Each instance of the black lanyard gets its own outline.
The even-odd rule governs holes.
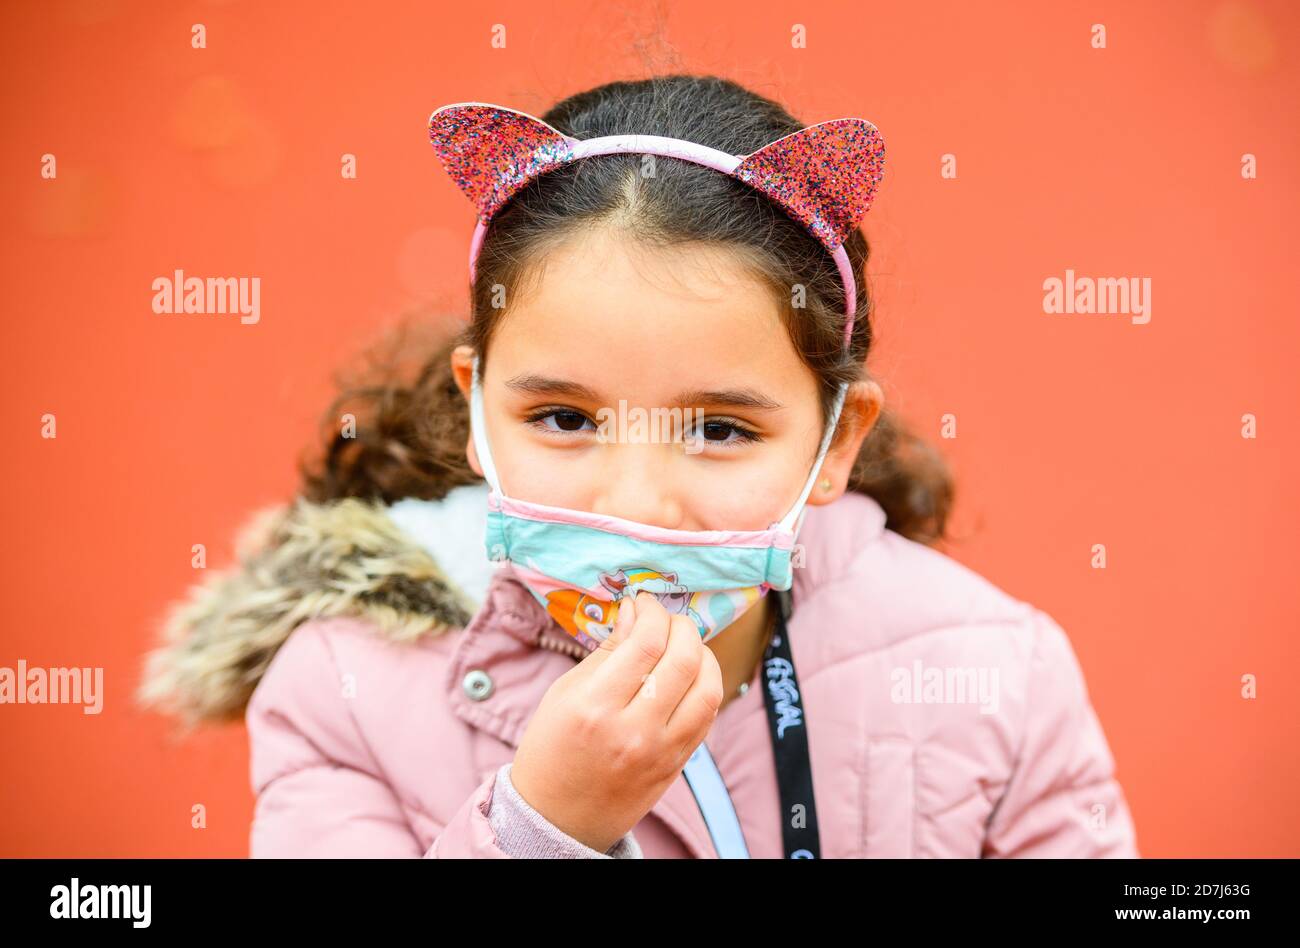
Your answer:
[[[780,802],[784,858],[820,858],[820,843],[808,746],[807,722],[786,630],[786,615],[790,601],[788,595],[777,596],[775,628],[764,654],[761,681],[774,754]]]
[[[786,630],[786,619],[791,607],[789,593],[778,594],[773,633],[764,651],[760,679],[773,746],[785,858],[820,858],[820,846],[809,756],[806,720]],[[749,854],[734,806],[706,743],[699,744],[683,771],[720,858],[749,858]]]

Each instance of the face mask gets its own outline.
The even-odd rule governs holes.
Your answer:
[[[689,616],[707,643],[773,589],[786,590],[793,585],[792,557],[807,498],[824,460],[848,387],[841,386],[814,465],[797,501],[785,516],[762,531],[668,529],[616,517],[524,501],[506,496],[497,476],[488,443],[478,358],[474,357],[470,423],[476,451],[489,486],[486,543],[489,559],[507,565],[561,627],[591,650],[612,633],[619,600],[643,591],[654,595],[669,613]]]

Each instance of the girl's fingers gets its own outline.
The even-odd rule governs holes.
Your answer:
[[[597,649],[593,650],[593,654],[604,653],[601,660],[614,650],[620,644],[624,641],[635,623],[636,613],[634,598],[626,597],[619,601],[613,630],[610,635],[599,643]]]
[[[681,744],[684,752],[683,763],[696,748],[716,717],[724,696],[720,665],[711,649],[703,645],[699,674],[673,710],[666,723],[666,732],[673,741]]]
[[[685,615],[674,614],[669,617],[670,627],[667,647],[652,671],[648,674],[640,692],[632,703],[632,708],[639,714],[662,725],[666,723],[700,673],[701,653],[706,650],[695,622]]]
[[[647,593],[637,593],[635,604],[635,621],[627,620],[627,629],[624,637],[606,650],[601,644],[605,654],[592,675],[591,684],[604,698],[618,707],[625,707],[639,691],[645,677],[655,669],[667,646],[669,635],[669,615],[656,598]]]

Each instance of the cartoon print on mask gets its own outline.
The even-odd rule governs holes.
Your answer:
[[[599,583],[613,598],[606,600],[576,589],[562,588],[545,593],[547,612],[570,634],[592,647],[612,634],[620,600],[643,591],[655,596],[669,614],[681,614],[690,618],[705,639],[716,624],[723,624],[743,612],[761,596],[760,590],[752,587],[734,592],[694,592],[678,582],[676,572],[664,573],[648,567],[637,566],[602,572],[598,578]]]
[[[546,593],[546,609],[559,625],[589,648],[593,648],[612,633],[617,613],[616,609],[617,603],[596,598],[579,590],[567,588],[561,588]]]

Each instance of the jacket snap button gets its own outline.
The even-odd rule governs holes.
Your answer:
[[[470,699],[476,701],[484,700],[492,693],[494,686],[492,679],[485,671],[476,669],[468,673],[464,678],[462,684],[463,690]]]

